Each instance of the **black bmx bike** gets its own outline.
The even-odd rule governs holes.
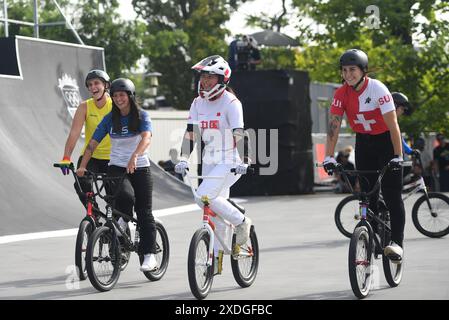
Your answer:
[[[403,200],[406,200],[416,193],[421,192],[422,194],[415,202],[412,209],[412,220],[414,225],[419,232],[428,237],[435,238],[445,237],[449,232],[449,197],[440,192],[428,192],[426,185],[422,176],[415,176],[417,178],[403,185]],[[352,194],[342,199],[335,209],[334,219],[337,227],[340,232],[350,239],[355,226],[360,220],[359,203],[358,195]],[[419,153],[415,157],[415,163],[422,169],[422,163]],[[379,195],[382,199],[382,194]]]
[[[86,178],[91,180],[93,188],[87,204],[88,212],[90,207],[104,222],[90,224],[82,234],[88,236],[87,247],[81,246],[81,252],[85,254],[84,259],[81,258],[82,268],[86,270],[89,280],[96,289],[103,292],[111,290],[117,282],[121,272],[126,268],[132,251],[138,253],[140,264],[144,259],[144,255],[140,249],[139,224],[138,220],[115,209],[115,201],[127,173],[117,177],[111,177],[104,173],[94,173],[87,170]],[[143,272],[147,279],[153,281],[161,280],[167,270],[169,259],[169,242],[167,233],[161,221],[155,217],[156,231],[156,254],[157,268],[151,271]],[[117,221],[121,217],[136,227],[134,236],[131,228],[122,229]],[[106,204],[104,213],[98,207],[96,197],[103,199]],[[69,168],[73,172],[75,179],[79,182],[72,163]],[[111,186],[116,183],[115,189]],[[111,192],[102,192],[106,189]]]
[[[382,179],[387,171],[396,169],[387,163],[380,171],[368,170],[346,170],[340,165],[336,165],[336,171],[341,174],[350,189],[358,199],[360,218],[351,236],[348,257],[348,267],[350,282],[352,290],[357,297],[361,299],[366,297],[369,293],[372,287],[374,271],[373,264],[375,259],[382,258],[383,269],[386,280],[391,287],[395,287],[399,285],[401,281],[403,273],[403,259],[399,261],[392,260],[384,254],[384,249],[390,243],[391,237],[391,231],[390,214],[387,208],[381,199],[378,200],[378,205],[379,211],[376,215],[369,207],[370,203],[369,200],[372,195],[380,189]],[[378,174],[377,180],[371,191],[358,193],[354,192],[348,179],[348,175],[355,175],[360,177],[366,174]],[[377,225],[374,229],[373,225]]]

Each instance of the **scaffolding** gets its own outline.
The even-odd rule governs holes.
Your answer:
[[[29,26],[33,26],[34,30],[33,34],[35,38],[39,38],[39,26],[48,26],[65,25],[69,28],[76,38],[80,44],[84,45],[84,43],[73,26],[70,21],[63,12],[61,8],[56,0],[52,0],[58,10],[64,19],[64,21],[57,22],[43,23],[39,23],[38,0],[33,0],[33,12],[34,22],[23,21],[11,19],[8,19],[8,9],[7,0],[3,0],[3,17],[0,17],[0,22],[3,22],[4,26],[5,37],[9,37],[9,29],[8,27],[10,23],[24,25]]]

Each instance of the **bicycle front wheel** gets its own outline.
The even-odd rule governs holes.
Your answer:
[[[120,247],[119,242],[113,231],[109,227],[103,226],[94,231],[88,243],[86,255],[86,264],[89,280],[96,289],[103,292],[111,290],[115,285],[120,275],[121,267],[120,263],[121,261]]]
[[[88,241],[90,236],[95,229],[95,226],[90,219],[84,219],[80,223],[76,240],[75,251],[75,264],[77,268],[80,281],[87,279],[87,272],[85,259],[86,255]]]
[[[156,259],[158,266],[156,270],[152,271],[144,272],[144,275],[151,281],[157,281],[161,279],[164,275],[167,269],[169,260],[169,242],[167,233],[164,227],[160,222],[156,222]],[[139,254],[140,265],[143,263],[144,257],[142,254]]]
[[[259,250],[257,237],[254,226],[251,226],[250,232],[250,236],[248,241],[245,245],[239,246],[236,245],[235,235],[233,236],[232,247],[234,252],[231,256],[231,264],[233,275],[237,283],[243,288],[251,286],[255,279],[257,274],[259,262]]]
[[[415,203],[412,210],[412,219],[415,226],[419,232],[426,236],[434,238],[439,238],[449,234],[449,198],[443,194],[435,192],[428,193],[431,209],[426,200],[426,195],[421,196]]]
[[[351,238],[353,231],[357,224],[360,220],[359,207],[359,201],[356,195],[350,195],[341,200],[337,206],[334,215],[335,223],[339,231],[346,237]]]
[[[207,264],[209,255],[210,236],[206,229],[198,229],[192,238],[189,249],[188,258],[188,275],[190,290],[197,299],[204,299],[208,294],[211,288],[213,281],[213,265],[208,266]]]
[[[373,271],[372,260],[372,252],[370,235],[367,228],[364,225],[355,229],[350,241],[348,265],[349,271],[349,276],[352,290],[357,297],[361,299],[365,298],[368,295],[371,288]]]

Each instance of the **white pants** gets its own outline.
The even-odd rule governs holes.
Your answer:
[[[231,168],[235,168],[235,164],[223,164],[209,165],[203,163],[202,172],[202,176],[226,176],[226,180],[224,182],[222,190],[218,197],[210,201],[210,208],[215,212],[235,226],[241,224],[245,216],[237,209],[227,201],[230,193],[230,187],[239,179],[241,175],[235,175],[234,173],[228,174]],[[197,191],[198,195],[202,196],[206,195],[210,197],[216,196],[223,182],[223,179],[203,179]],[[216,234],[220,235],[225,242],[228,236],[226,233],[226,225],[218,219],[212,219],[216,227]],[[222,247],[217,239],[214,243],[214,248],[215,256],[217,256],[218,252]],[[197,197],[196,202],[203,209],[203,203]]]

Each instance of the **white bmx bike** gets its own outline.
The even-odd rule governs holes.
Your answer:
[[[226,177],[234,172],[235,169],[231,169],[225,176],[192,176],[187,170],[185,175],[188,179],[194,196],[202,201],[204,205],[202,227],[197,230],[191,239],[188,256],[188,274],[190,289],[194,296],[198,299],[202,299],[206,298],[211,289],[214,276],[214,271],[216,260],[214,254],[214,245],[215,241],[219,241],[223,249],[219,253],[217,270],[220,275],[222,268],[223,255],[231,255],[231,265],[234,278],[241,287],[248,287],[252,285],[255,280],[258,271],[259,255],[258,241],[255,230],[254,225],[251,226],[249,239],[246,244],[240,246],[236,244],[236,240],[235,227],[223,218],[217,213],[213,212],[210,207],[210,201],[216,198],[222,191]],[[222,183],[216,195],[199,196],[195,188],[192,183],[192,179],[222,179]],[[215,231],[215,225],[213,220],[218,219],[226,225],[226,230],[225,237],[223,237]],[[245,210],[229,199],[227,200],[244,214]]]

